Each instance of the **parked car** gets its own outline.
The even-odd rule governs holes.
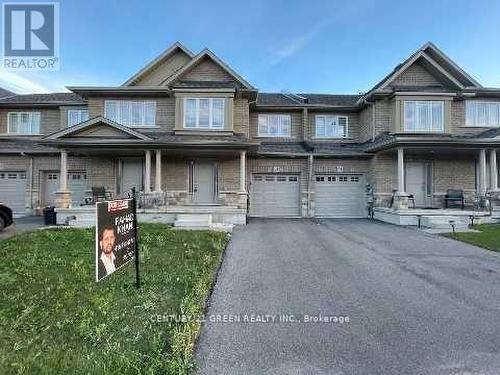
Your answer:
[[[2,203],[0,201],[0,232],[5,228],[9,226],[13,223],[13,217],[12,210],[8,207]]]

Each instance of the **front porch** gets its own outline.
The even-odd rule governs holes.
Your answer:
[[[466,229],[472,224],[491,223],[500,222],[500,208],[498,180],[499,172],[497,168],[497,152],[495,148],[476,148],[432,147],[403,146],[381,152],[377,156],[380,165],[386,165],[385,169],[374,169],[374,199],[373,218],[398,225],[437,229]]]

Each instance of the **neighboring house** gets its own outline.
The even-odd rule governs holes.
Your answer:
[[[177,42],[119,87],[69,87],[71,93],[8,96],[0,100],[0,200],[5,200],[19,214],[26,214],[41,206],[79,207],[92,187],[104,187],[114,196],[125,196],[133,186],[147,195],[166,197],[159,211],[172,216],[187,213],[210,213],[214,222],[245,223],[246,215],[270,217],[366,217],[367,183],[373,188],[376,205],[387,206],[393,194],[403,200],[407,193],[413,195],[418,207],[441,207],[447,188],[464,189],[468,199],[499,188],[496,149],[500,144],[500,89],[484,88],[432,44],[428,43],[399,65],[370,91],[362,95],[262,93],[207,49],[195,54]]]

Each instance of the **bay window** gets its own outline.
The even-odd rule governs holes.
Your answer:
[[[184,128],[205,129],[224,129],[224,125],[225,99],[221,98],[184,98],[184,115],[183,126]]]
[[[291,116],[288,114],[258,114],[258,136],[265,137],[291,137]]]
[[[348,116],[319,115],[317,115],[315,119],[315,136],[319,138],[343,138],[348,136]]]
[[[138,101],[116,100],[105,100],[105,117],[120,124],[131,127],[152,127],[156,126],[155,118],[156,116],[156,101]]]
[[[80,109],[76,110],[68,110],[67,117],[68,115],[67,122],[68,127],[70,127],[80,123],[88,120],[89,114],[88,115],[88,110],[83,110]]]
[[[404,132],[444,132],[444,101],[404,101]]]
[[[488,102],[470,101],[466,101],[466,119],[465,126],[490,127],[500,127],[500,102]]]
[[[40,134],[40,119],[41,117],[40,112],[8,112],[8,133],[13,134],[27,135],[34,134]]]

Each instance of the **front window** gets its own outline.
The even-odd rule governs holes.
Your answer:
[[[444,102],[440,101],[404,101],[404,132],[444,132]]]
[[[120,124],[131,127],[152,127],[156,126],[155,120],[156,114],[156,101],[137,101],[115,100],[107,100],[105,103],[105,117]]]
[[[225,101],[223,98],[186,98],[184,101],[184,120],[183,124],[184,128],[207,129],[224,129],[224,123]]]
[[[8,115],[8,133],[15,134],[27,135],[32,134],[40,134],[40,112],[9,112]]]
[[[466,126],[489,127],[500,127],[500,102],[486,102],[470,101],[466,101]]]
[[[259,114],[258,119],[258,136],[267,137],[290,137],[291,133],[291,116],[287,114]]]
[[[348,117],[344,116],[318,115],[317,114],[315,122],[315,136],[319,138],[340,138],[347,137],[348,133]]]
[[[88,115],[88,110],[68,110],[68,117],[67,121],[68,127],[70,127],[80,123],[88,120],[89,114]]]

